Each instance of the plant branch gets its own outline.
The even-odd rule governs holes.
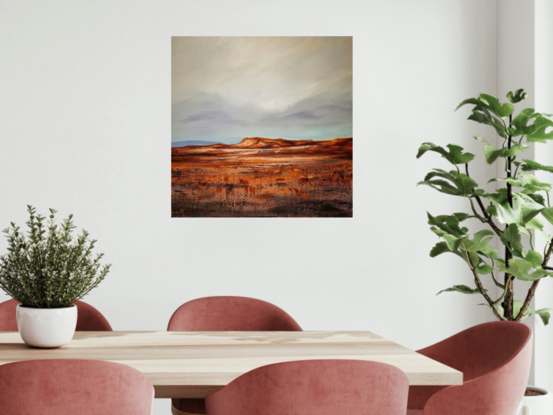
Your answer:
[[[467,262],[468,262],[475,279],[476,284],[481,293],[488,303],[492,309],[492,310],[498,319],[505,321],[506,319],[499,311],[496,306],[493,300],[489,296],[484,288],[480,279],[480,277],[473,264],[469,254],[466,252]]]
[[[476,200],[479,206],[486,221],[497,235],[500,236],[501,232],[501,231],[498,227],[494,222],[492,217],[486,210],[481,199],[479,195],[473,195],[473,196]],[[468,163],[466,163],[465,166],[466,175],[470,178],[468,167]]]
[[[524,315],[534,295],[540,281],[540,279],[538,279],[533,282],[531,287],[529,290],[525,300],[521,308],[519,313],[516,317],[515,321],[520,321]],[[549,243],[544,259],[542,263],[542,268],[547,269],[552,269],[547,265],[551,257],[553,249],[553,238]]]

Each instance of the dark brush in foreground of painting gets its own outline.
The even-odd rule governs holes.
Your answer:
[[[205,146],[172,147],[172,217],[352,217],[352,188],[353,184],[352,157],[353,138],[349,137],[325,141],[270,139],[256,137],[243,139],[240,143],[232,145],[217,144]]]

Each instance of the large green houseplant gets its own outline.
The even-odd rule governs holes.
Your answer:
[[[7,253],[0,257],[0,287],[10,296],[21,303],[17,309],[18,325],[23,339],[29,344],[41,347],[57,347],[61,341],[69,341],[75,330],[77,311],[74,303],[85,296],[102,281],[110,270],[110,265],[100,265],[103,254],[93,255],[93,251],[96,241],[89,238],[89,234],[84,230],[74,239],[73,234],[75,227],[72,214],[60,224],[55,223],[56,210],[50,209],[49,219],[37,213],[35,208],[28,206],[29,220],[26,234],[14,223],[4,230],[8,243]],[[59,330],[59,324],[64,324],[63,334],[66,340],[53,338]]]
[[[437,215],[428,214],[428,222],[433,232],[443,239],[432,248],[429,256],[434,257],[444,253],[451,253],[460,257],[467,265],[474,284],[470,286],[466,284],[455,285],[442,291],[454,291],[466,294],[480,294],[486,302],[498,320],[520,321],[537,313],[546,325],[550,317],[549,309],[534,310],[530,304],[541,279],[553,275],[553,268],[549,264],[553,248],[552,236],[545,233],[543,220],[553,224],[553,208],[550,204],[551,183],[539,181],[531,172],[540,170],[553,173],[553,166],[543,165],[524,157],[524,153],[529,147],[529,143],[545,143],[553,138],[553,122],[550,115],[536,112],[531,108],[522,109],[515,115],[515,105],[526,99],[526,93],[521,89],[507,94],[508,102],[502,103],[496,97],[486,94],[463,101],[457,108],[467,105],[472,106],[472,111],[468,119],[491,127],[489,138],[474,137],[483,143],[483,159],[489,164],[497,164],[500,177],[490,177],[489,182],[496,183],[496,190],[491,192],[483,190],[470,175],[471,167],[475,156],[456,144],[449,144],[445,148],[428,142],[420,146],[417,158],[429,152],[438,153],[453,166],[453,170],[434,169],[419,183],[431,187],[442,193],[467,199],[468,212]],[[520,301],[515,299],[514,279],[529,282]],[[485,287],[485,279],[499,287],[501,294],[495,297]],[[535,233],[541,234],[546,242],[542,251],[537,246]],[[492,244],[495,239],[502,246],[501,253]],[[466,225],[472,219],[475,231],[471,232]],[[501,137],[499,146],[494,145],[497,136]]]

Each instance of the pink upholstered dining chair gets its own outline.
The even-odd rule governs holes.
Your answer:
[[[280,308],[270,303],[253,298],[229,296],[215,296],[196,299],[182,305],[175,311],[169,322],[168,331],[301,331],[302,329],[294,319]],[[172,399],[172,413],[175,415],[206,414],[205,403],[203,399]]]
[[[95,308],[89,304],[82,301],[76,301],[75,303],[78,309],[77,331],[112,331],[112,328],[106,318]],[[0,303],[0,331],[16,331],[18,330],[16,318],[16,306],[20,303],[16,300],[12,299],[7,301]]]
[[[527,325],[515,322],[496,321],[475,326],[434,345],[417,352],[463,372],[464,384],[445,387],[421,386],[412,386],[409,391],[408,415],[497,415],[514,414],[524,394],[530,370],[532,351],[532,331]]]
[[[212,415],[280,415],[286,414],[321,415],[352,414],[361,415],[406,415],[409,382],[405,373],[393,366],[377,362],[354,360],[306,360],[273,364],[255,369],[239,377],[220,390],[206,397],[207,414]]]
[[[0,410],[3,415],[27,415],[31,414],[50,415],[75,415],[79,414],[102,415],[152,415],[154,389],[148,378],[137,370],[128,366],[112,362],[89,360],[72,360],[58,359],[56,360],[43,360],[25,361],[0,365]]]

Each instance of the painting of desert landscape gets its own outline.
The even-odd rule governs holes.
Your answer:
[[[353,217],[353,175],[352,88],[352,37],[172,37],[172,132],[171,155],[171,217]]]

